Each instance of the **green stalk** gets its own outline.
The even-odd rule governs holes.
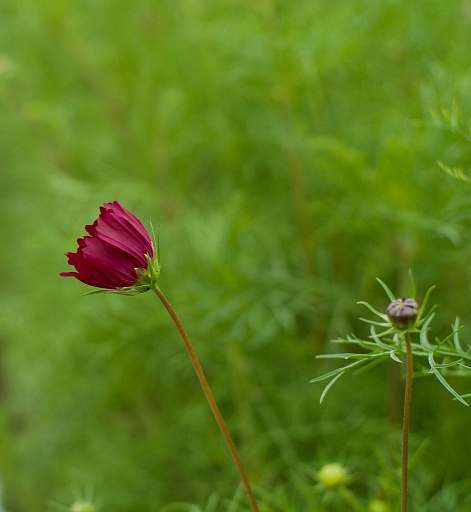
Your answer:
[[[408,484],[408,450],[409,432],[410,420],[411,402],[412,384],[413,362],[413,357],[409,332],[407,330],[404,335],[407,357],[406,380],[404,400],[403,430],[402,433],[402,475],[401,498],[401,512],[407,512]]]
[[[259,510],[245,470],[240,457],[230,434],[217,405],[198,359],[189,338],[184,329],[179,319],[171,305],[158,287],[155,284],[152,289],[164,306],[172,319],[184,343],[204,393],[218,425],[235,463],[237,470],[248,495],[253,512],[259,512]]]

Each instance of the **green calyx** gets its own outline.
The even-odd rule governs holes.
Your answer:
[[[148,254],[146,256],[148,263],[147,269],[146,270],[135,268],[136,275],[138,279],[136,283],[132,288],[137,290],[137,293],[141,293],[149,290],[156,287],[160,274],[160,263],[157,254],[152,259]]]

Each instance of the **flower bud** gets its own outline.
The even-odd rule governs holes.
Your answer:
[[[346,483],[347,475],[346,471],[342,465],[338,463],[330,463],[321,467],[318,473],[318,478],[321,484],[327,489],[333,489],[342,485]]]
[[[385,501],[377,499],[371,501],[368,508],[368,512],[389,512],[390,509]]]
[[[88,502],[84,501],[78,501],[73,503],[70,507],[70,512],[95,512],[97,511],[96,507],[92,504]]]
[[[390,303],[386,312],[389,320],[392,326],[400,330],[406,330],[414,325],[418,314],[418,304],[414,299],[408,298],[400,298],[402,299],[397,299]]]
[[[159,276],[160,264],[150,236],[143,224],[130,212],[115,201],[103,205],[100,209],[100,214],[93,224],[85,226],[87,235],[77,240],[78,248],[75,253],[70,252],[66,253],[69,265],[75,267],[76,272],[60,272],[62,277],[73,277],[86,284],[104,290],[112,290],[119,293],[130,294],[142,293],[156,286],[156,282]]]

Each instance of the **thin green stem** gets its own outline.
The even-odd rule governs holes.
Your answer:
[[[253,512],[259,512],[259,510],[245,470],[240,457],[230,434],[217,405],[196,354],[188,336],[174,310],[159,288],[156,285],[153,290],[164,306],[172,319],[184,343],[207,400],[226,443],[232,456],[247,493]]]
[[[413,357],[409,332],[405,331],[404,335],[407,357],[406,380],[404,400],[404,413],[403,420],[402,443],[402,475],[401,498],[401,512],[407,512],[408,484],[408,452],[409,432],[410,420],[411,402],[412,384],[413,362]]]

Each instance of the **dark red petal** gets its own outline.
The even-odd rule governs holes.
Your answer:
[[[133,264],[114,252],[107,251],[105,244],[89,237],[85,237],[78,240],[79,248],[76,253],[66,253],[69,259],[68,263],[76,268],[78,274],[72,273],[68,273],[87,284],[99,287],[112,289],[121,287],[132,286],[137,280]]]
[[[102,240],[95,238],[85,237],[85,244],[82,250],[83,258],[87,267],[93,267],[106,274],[117,278],[115,279],[136,280],[135,268],[147,268],[147,259],[144,265],[140,265],[138,261],[126,252]]]
[[[109,206],[115,203],[106,203],[100,210],[100,217],[91,225],[84,227],[90,236],[102,239],[111,244],[127,252],[136,259],[135,267],[147,267],[146,253],[152,258],[154,254],[154,250],[150,236],[138,219],[121,207],[117,210]],[[126,215],[122,215],[121,210],[128,213]]]
[[[138,232],[142,238],[144,240],[148,243],[151,239],[148,232],[140,220],[136,217],[130,212],[123,207],[116,201],[111,204],[115,207],[116,211],[121,213],[122,217],[126,219],[134,228]]]
[[[108,215],[110,215],[115,218],[126,231],[138,240],[140,240],[147,249],[148,254],[152,257],[154,254],[148,251],[153,251],[153,248],[150,235],[141,222],[130,212],[123,207],[116,201],[112,203],[105,203],[103,207],[105,210],[104,218],[106,219]]]
[[[85,284],[96,287],[106,289],[116,289],[122,287],[118,285],[111,285],[110,282],[105,279],[99,278],[86,274],[81,274],[77,272],[63,272],[58,275],[65,277],[74,277]]]
[[[112,216],[99,221],[94,233],[95,238],[100,239],[127,253],[136,260],[135,266],[147,266],[147,262],[146,253],[152,258],[153,254],[152,244],[144,244],[143,241],[137,238],[134,233],[129,233],[118,219]]]

